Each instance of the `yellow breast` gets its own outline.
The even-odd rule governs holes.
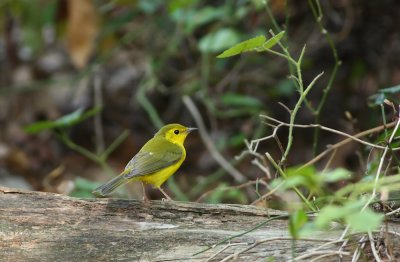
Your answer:
[[[185,149],[182,146],[183,150],[183,155],[181,159],[176,163],[170,166],[158,171],[148,175],[138,177],[137,180],[141,181],[145,183],[150,184],[157,188],[159,188],[169,177],[173,175],[182,164],[185,159],[186,155]]]

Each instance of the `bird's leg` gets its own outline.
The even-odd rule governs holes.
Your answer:
[[[172,198],[160,187],[158,187],[158,188],[166,198],[165,200],[164,198],[161,200],[165,201],[164,200],[172,201]]]
[[[144,182],[141,182],[142,186],[143,195],[142,199],[144,202],[148,202],[149,200],[146,193],[145,186]]]

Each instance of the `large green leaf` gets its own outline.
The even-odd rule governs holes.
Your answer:
[[[347,223],[351,228],[359,232],[366,232],[374,230],[379,226],[382,221],[383,216],[374,212],[368,208],[362,209],[365,204],[365,200],[357,200],[355,201],[350,201],[342,206],[334,205],[329,205],[321,209],[315,221],[315,225],[320,228],[326,228],[331,222],[336,221],[343,221]]]
[[[365,209],[365,210],[351,214],[348,214],[345,218],[346,223],[350,225],[351,228],[358,232],[369,232],[378,228],[381,223],[383,219],[383,215],[382,214],[378,214],[369,209]]]

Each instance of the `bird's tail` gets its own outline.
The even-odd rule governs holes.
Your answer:
[[[128,173],[124,171],[119,175],[108,182],[95,189],[92,193],[93,194],[97,197],[104,197],[108,195],[114,191],[115,189],[124,184],[130,181],[130,179],[126,177],[126,173]]]

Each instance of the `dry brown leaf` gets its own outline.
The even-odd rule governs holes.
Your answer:
[[[83,68],[87,63],[94,48],[95,38],[98,32],[99,25],[99,21],[97,13],[92,1],[93,0],[67,0],[68,8],[67,42],[68,50],[73,63],[78,68]]]

